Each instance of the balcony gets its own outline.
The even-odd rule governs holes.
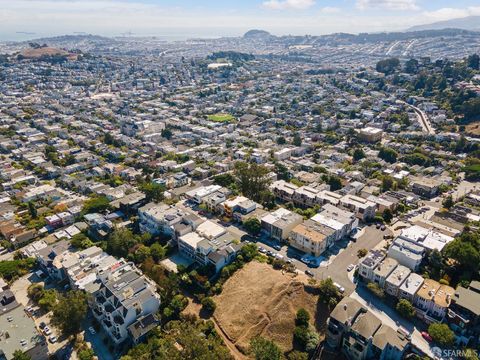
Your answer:
[[[109,313],[111,313],[116,309],[112,306],[114,305],[112,305],[108,303],[108,304],[105,305],[105,311]]]
[[[119,325],[123,325],[124,324],[124,320],[121,316],[117,315],[115,315],[114,318],[113,317],[115,323]]]
[[[106,319],[104,319],[103,322],[105,326],[109,329],[111,328],[113,324],[108,320]]]

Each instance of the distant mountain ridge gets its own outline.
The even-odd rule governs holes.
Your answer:
[[[480,30],[480,16],[468,16],[468,17],[452,19],[450,20],[436,22],[428,24],[420,25],[411,27],[406,31],[416,31],[433,30],[452,29],[475,30]]]

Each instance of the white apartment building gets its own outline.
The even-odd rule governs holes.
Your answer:
[[[128,327],[147,315],[156,313],[160,305],[160,297],[156,292],[156,285],[142,274],[132,263],[125,263],[116,268],[102,274],[98,273],[99,282],[98,287],[92,294],[91,306],[95,317],[115,344],[119,344],[126,340],[129,336]]]
[[[388,277],[385,281],[384,286],[386,293],[392,296],[397,297],[399,296],[400,287],[406,280],[411,273],[410,269],[402,265],[398,265]]]
[[[405,266],[414,271],[417,271],[419,268],[425,253],[425,249],[422,247],[404,239],[397,237],[391,245],[388,250],[388,256],[397,260],[401,265]]]
[[[395,269],[398,265],[398,261],[392,258],[388,257],[386,257],[383,261],[379,263],[373,272],[373,282],[377,283],[379,286],[383,288],[386,280]]]
[[[406,299],[413,303],[416,294],[423,284],[424,278],[420,275],[416,273],[412,272],[407,278],[400,286],[398,297],[401,299]]]
[[[366,221],[375,217],[375,213],[378,206],[373,202],[358,196],[347,194],[340,199],[340,204],[344,207],[355,213],[358,218],[363,221]]]

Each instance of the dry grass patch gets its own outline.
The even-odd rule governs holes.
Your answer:
[[[252,261],[243,268],[235,273],[224,285],[222,293],[214,298],[217,306],[214,316],[219,325],[228,337],[241,351],[245,352],[249,345],[250,339],[258,335],[275,341],[283,351],[290,351],[293,346],[293,335],[296,313],[299,308],[305,308],[316,321],[316,327],[323,335],[326,313],[322,310],[317,312],[317,296],[309,292],[303,281],[300,277],[294,277],[290,274],[284,274],[280,271],[273,270],[269,264]]]

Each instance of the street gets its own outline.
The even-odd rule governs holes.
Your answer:
[[[349,240],[344,240],[337,243],[323,255],[325,259],[318,268],[312,268],[297,259],[303,255],[304,253],[289,246],[282,246],[281,250],[276,250],[273,246],[279,242],[271,240],[266,236],[261,236],[257,243],[258,246],[283,256],[287,260],[291,260],[298,270],[304,272],[309,269],[314,275],[314,278],[319,281],[330,277],[336,282],[345,288],[345,295],[347,296],[355,290],[355,286],[348,277],[347,267],[351,264],[356,265],[359,260],[357,254],[358,250],[363,249],[371,249],[377,246],[383,239],[383,235],[390,235],[391,231],[387,229],[383,231],[373,226],[367,226],[363,229],[363,233],[356,242]]]

